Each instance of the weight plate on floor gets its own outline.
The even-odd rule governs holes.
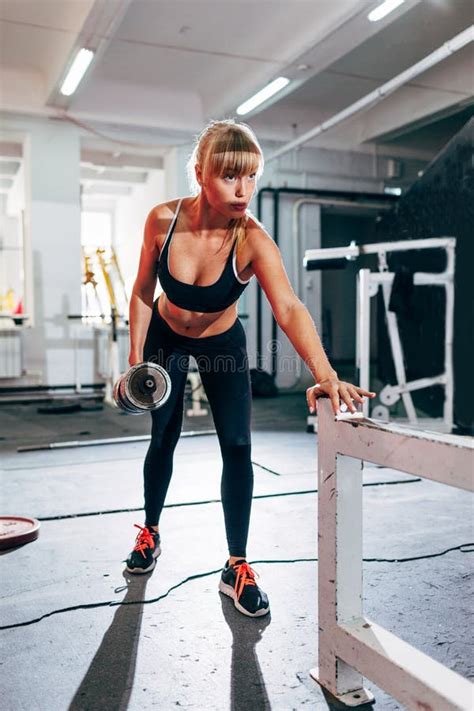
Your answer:
[[[0,516],[0,550],[9,549],[35,540],[39,534],[40,522],[36,519],[17,516]]]

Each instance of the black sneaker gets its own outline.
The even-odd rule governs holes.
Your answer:
[[[161,554],[160,539],[160,534],[152,529],[135,524],[135,527],[140,529],[136,539],[135,547],[126,560],[126,569],[129,573],[140,574],[150,572],[155,566],[157,557]]]
[[[255,573],[244,559],[239,559],[233,565],[229,566],[227,560],[221,574],[221,578],[219,584],[219,590],[233,599],[235,608],[247,616],[256,617],[266,615],[270,610],[268,596],[257,585],[255,581]]]

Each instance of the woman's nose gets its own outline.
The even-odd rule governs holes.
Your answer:
[[[242,178],[240,178],[236,181],[235,192],[236,196],[243,196],[245,193],[245,187]]]

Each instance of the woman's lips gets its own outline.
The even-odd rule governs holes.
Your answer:
[[[233,209],[237,209],[241,210],[246,208],[248,206],[244,203],[239,203],[241,204],[236,203],[235,204],[231,204],[231,206]]]

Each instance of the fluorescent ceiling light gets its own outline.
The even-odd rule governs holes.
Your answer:
[[[81,48],[78,52],[61,87],[60,92],[67,97],[73,94],[84,75],[94,55],[93,51]]]
[[[369,21],[374,22],[378,21],[383,18],[394,10],[406,0],[386,0],[369,13],[368,17]]]
[[[271,82],[249,99],[240,105],[236,110],[238,115],[244,115],[262,103],[289,84],[290,79],[283,77],[279,77]]]

